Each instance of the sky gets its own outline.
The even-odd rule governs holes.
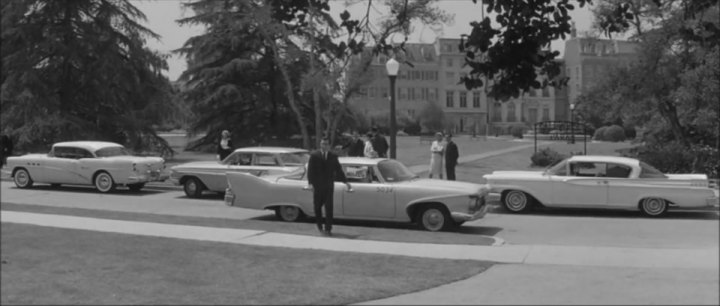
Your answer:
[[[143,25],[161,36],[160,40],[148,40],[148,47],[166,54],[181,47],[189,38],[203,33],[203,28],[199,26],[180,26],[176,21],[193,15],[192,10],[183,8],[182,4],[190,0],[131,0],[131,2],[145,14],[148,20]],[[461,34],[469,34],[471,29],[470,22],[480,20],[481,10],[480,4],[474,4],[472,0],[439,0],[438,6],[448,13],[454,15],[454,19],[452,23],[443,26],[438,34],[427,26],[415,25],[413,32],[410,36],[408,42],[432,43],[437,36],[449,38],[459,38]],[[365,13],[367,0],[330,0],[331,10],[331,15],[337,18],[342,11],[347,9],[353,18],[357,18]],[[583,8],[576,7],[570,14],[575,23],[579,36],[590,29],[592,21],[592,15],[587,5]],[[185,58],[178,55],[171,55],[168,59],[169,70],[165,73],[171,81],[175,81],[186,68]],[[371,20],[380,20],[384,15],[381,5],[375,0],[375,8],[371,10]],[[552,43],[551,49],[561,51],[561,57],[564,47],[564,41],[559,40]]]

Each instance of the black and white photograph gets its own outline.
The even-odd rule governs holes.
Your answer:
[[[720,0],[0,0],[0,74],[0,305],[720,305]]]

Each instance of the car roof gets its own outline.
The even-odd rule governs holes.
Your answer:
[[[370,165],[374,165],[382,161],[387,160],[389,159],[385,158],[378,158],[356,157],[339,157],[339,160],[341,164],[351,164]]]
[[[274,153],[291,153],[308,152],[307,150],[299,148],[287,147],[257,146],[255,147],[245,147],[236,149],[234,152],[253,152]]]
[[[57,146],[64,146],[82,148],[93,152],[103,148],[110,147],[124,147],[118,143],[99,141],[69,141],[67,142],[60,142],[53,144],[53,148]]]
[[[639,161],[637,159],[625,157],[616,156],[596,155],[575,155],[570,158],[571,161],[590,162],[601,162],[616,163],[620,163],[634,165],[638,165]]]

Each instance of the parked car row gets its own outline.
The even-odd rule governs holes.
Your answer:
[[[490,192],[500,194],[501,202],[510,212],[523,213],[539,206],[625,209],[638,210],[648,216],[657,217],[674,208],[718,207],[718,189],[710,186],[705,174],[664,174],[647,164],[632,158],[605,156],[573,156],[543,171],[496,171],[485,176],[487,184],[426,179],[420,178],[399,161],[382,158],[339,157],[339,161],[353,188],[348,191],[340,181],[335,186],[335,217],[343,219],[353,219],[410,222],[430,231],[446,230],[458,227],[465,222],[483,218],[488,210],[487,200]],[[138,192],[149,182],[169,180],[174,184],[181,186],[188,197],[200,197],[204,191],[224,193],[227,206],[255,209],[273,210],[278,218],[284,221],[295,221],[314,215],[312,193],[308,187],[306,168],[310,153],[305,149],[274,147],[253,147],[237,149],[222,161],[192,162],[175,166],[167,171],[163,158],[132,156],[121,144],[93,141],[76,141],[55,143],[48,154],[32,154],[8,158],[7,170],[18,188],[31,188],[34,183],[84,185],[93,185],[99,192],[108,193],[121,185]]]

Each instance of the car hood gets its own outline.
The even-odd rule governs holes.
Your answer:
[[[519,178],[526,179],[539,179],[545,177],[544,171],[495,171],[490,174],[482,176],[487,179],[515,179]]]

